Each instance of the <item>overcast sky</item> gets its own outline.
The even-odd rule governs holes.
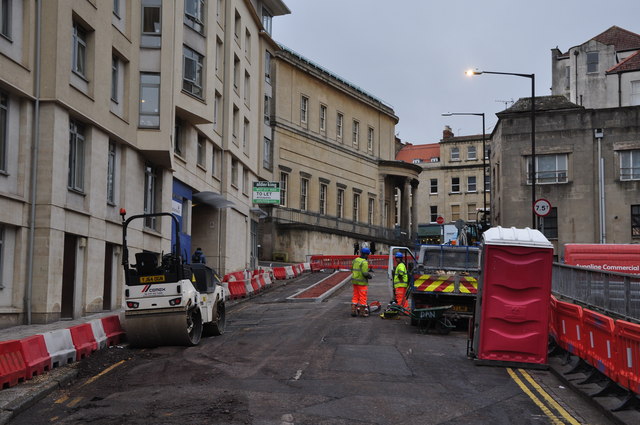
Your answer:
[[[592,38],[614,25],[640,34],[640,0],[448,0],[284,0],[291,11],[290,15],[273,18],[273,36],[277,41],[391,105],[400,120],[395,130],[403,141],[415,144],[436,143],[441,139],[444,126],[449,124],[457,136],[482,133],[482,118],[473,116],[441,117],[442,112],[482,112],[486,114],[486,132],[490,133],[497,121],[495,113],[505,109],[505,102],[531,96],[530,79],[511,76],[489,75],[466,77],[464,71],[471,68],[490,71],[536,74],[536,96],[550,95],[551,81],[551,49],[557,46],[563,52]]]

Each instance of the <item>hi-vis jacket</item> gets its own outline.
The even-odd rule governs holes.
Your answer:
[[[394,288],[404,287],[408,287],[408,278],[406,266],[404,263],[400,262],[396,267],[394,273]]]
[[[358,257],[353,260],[352,267],[352,276],[351,280],[352,284],[357,285],[368,285],[368,280],[371,276],[369,273],[369,267],[367,259],[360,257]]]

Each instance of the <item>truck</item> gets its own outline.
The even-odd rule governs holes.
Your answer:
[[[478,289],[478,281],[480,270],[480,248],[475,246],[431,245],[420,245],[415,253],[407,247],[394,246],[390,248],[388,263],[388,277],[390,286],[393,287],[393,279],[394,259],[396,252],[402,252],[407,261],[407,266],[410,276],[410,306],[412,310],[444,306],[452,306],[444,315],[453,325],[465,323],[473,319]],[[446,334],[450,328],[445,326],[438,330]]]
[[[187,264],[180,254],[179,221],[173,214],[165,212],[135,215],[125,219],[126,211],[122,208],[120,212],[123,223],[123,257],[122,262],[125,278],[125,318],[124,325],[130,347],[152,347],[168,345],[194,346],[199,344],[202,336],[221,335],[225,329],[225,291],[215,271],[203,264]],[[169,253],[160,253],[142,250],[134,254],[135,264],[129,264],[129,249],[127,241],[127,232],[130,222],[139,219],[144,220],[162,216],[171,216],[175,233],[175,244]]]

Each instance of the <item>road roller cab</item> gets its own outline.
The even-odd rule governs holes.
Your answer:
[[[123,264],[125,275],[125,326],[128,340],[131,346],[144,347],[152,347],[164,345],[197,345],[202,336],[220,335],[224,332],[225,320],[224,289],[214,270],[203,264],[187,265],[180,255],[179,223],[176,217],[169,213],[162,213],[135,215],[125,220],[126,211],[120,210],[123,221]],[[132,220],[166,215],[172,218],[174,225],[176,242],[171,252],[162,255],[156,252],[142,251],[135,253],[135,264],[129,264],[129,250],[127,242],[127,229]]]

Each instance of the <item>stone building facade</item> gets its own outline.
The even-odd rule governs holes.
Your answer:
[[[569,102],[564,96],[536,97],[536,198],[548,199],[552,208],[550,214],[537,220],[537,226],[553,244],[557,258],[562,260],[565,243],[640,243],[640,105],[617,108],[588,109]],[[498,114],[499,120],[492,134],[491,171],[494,184],[491,205],[494,225],[522,227],[530,227],[532,219],[530,163],[531,159],[530,120],[530,97],[518,101],[510,108]]]
[[[379,253],[386,246],[408,240],[412,231],[411,224],[416,223],[417,211],[416,206],[418,177],[420,167],[395,160],[395,128],[398,118],[388,105],[293,51],[283,48],[273,57],[272,74],[274,85],[270,120],[273,130],[273,160],[270,178],[281,183],[281,205],[263,208],[268,215],[261,229],[261,258],[269,259],[275,257],[292,261],[304,261],[307,254],[352,254],[354,243],[375,242]]]
[[[222,273],[252,266],[256,261],[258,212],[251,202],[250,182],[260,180],[262,151],[265,81],[268,57],[278,47],[270,37],[273,18],[290,12],[281,0],[124,0],[112,2],[94,0],[48,1],[8,0],[0,36],[0,218],[0,327],[20,323],[47,322],[120,307],[122,299],[121,246],[122,238],[120,208],[125,208],[129,215],[147,212],[171,211],[180,217],[183,254],[187,259],[197,245],[204,249],[210,264]],[[165,253],[172,248],[171,222],[164,219],[150,219],[133,225],[129,240],[133,248]]]

